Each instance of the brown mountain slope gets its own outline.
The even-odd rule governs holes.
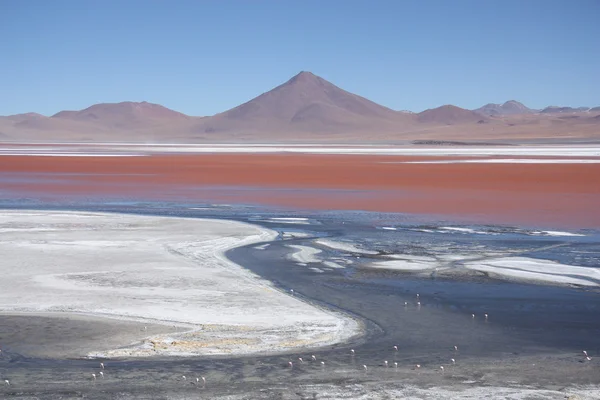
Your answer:
[[[476,112],[451,105],[445,105],[440,107],[426,110],[418,114],[417,115],[417,120],[422,123],[452,125],[470,123],[480,123],[487,122],[489,119]]]
[[[309,72],[301,72],[283,84],[241,105],[207,119],[195,128],[198,133],[209,132],[207,133],[234,131],[239,132],[276,133],[284,134],[292,132],[339,133],[369,129],[387,131],[402,130],[415,123],[411,115],[400,113],[375,103],[362,97],[348,92]]]

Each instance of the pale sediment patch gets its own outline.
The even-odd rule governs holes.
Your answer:
[[[315,243],[329,248],[331,249],[343,251],[351,253],[356,253],[369,255],[373,255],[378,254],[377,252],[368,250],[362,249],[351,243],[336,241],[328,239],[317,239]]]
[[[390,260],[385,260],[369,263],[367,266],[371,268],[413,272],[420,272],[435,269],[438,265],[435,258],[431,257],[421,256],[399,255],[389,255]]]
[[[554,284],[566,284],[590,286],[600,286],[600,270],[595,268],[581,267],[562,264],[554,261],[522,257],[503,257],[499,258],[464,263],[465,268],[484,272],[504,278],[525,281],[529,281]]]
[[[299,245],[288,245],[289,248],[296,250],[295,252],[290,255],[290,259],[296,262],[305,264],[310,263],[316,263],[322,261],[316,256],[322,252],[322,250],[307,246]]]
[[[143,331],[136,343],[123,343],[120,349],[100,348],[91,351],[95,343],[90,343],[90,355],[106,357],[164,355],[228,354],[283,351],[303,347],[326,345],[345,340],[360,333],[359,323],[341,314],[314,307],[299,299],[282,293],[269,282],[228,260],[223,252],[235,247],[273,240],[277,233],[254,225],[232,221],[75,212],[44,211],[36,212],[2,211],[0,221],[0,252],[4,256],[0,268],[0,312],[47,312],[80,313],[92,316],[127,320],[176,326],[188,332],[177,334],[145,336]],[[27,228],[43,226],[44,231]]]

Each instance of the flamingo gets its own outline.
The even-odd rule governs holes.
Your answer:
[[[416,364],[416,368],[418,369],[422,367],[421,366],[420,364]]]
[[[398,368],[398,362],[394,362],[394,367],[397,368]]]
[[[398,351],[398,347],[399,346],[395,345],[393,347],[396,352]]]
[[[417,303],[417,306],[421,306],[421,304],[419,300]]]
[[[289,361],[288,364],[290,368],[293,368],[293,362],[291,361]]]
[[[350,352],[353,357],[355,354],[355,350],[353,349],[351,349]]]
[[[183,375],[182,378],[183,381],[187,381],[185,380],[187,379],[185,375]]]
[[[484,314],[485,319],[487,320],[488,318],[488,314],[486,314],[488,313]]]
[[[311,356],[312,361],[316,361],[316,356],[314,355]]]
[[[6,386],[10,386],[10,381],[6,379],[4,381],[4,385]]]
[[[471,314],[472,318],[474,319],[475,318],[475,314]]]
[[[366,373],[368,370],[367,366],[365,365],[363,365],[363,368]]]
[[[451,361],[453,365],[457,363],[456,362],[454,358],[451,358]]]
[[[418,299],[420,297],[419,293],[417,293],[416,296]]]
[[[440,367],[441,372],[444,372],[444,368],[445,367],[441,366]]]
[[[404,303],[405,308],[407,305],[408,307],[408,303],[406,300]]]
[[[298,359],[302,365],[303,362],[303,359],[300,357]]]
[[[387,368],[388,366],[388,362],[386,359],[384,362],[385,367]]]
[[[294,294],[294,290],[292,289],[290,289],[290,292],[293,296]]]
[[[589,361],[593,360],[592,359],[591,357],[587,356],[586,355],[586,360]]]
[[[101,369],[105,369],[105,366],[103,362],[100,362],[100,365]]]
[[[458,346],[455,345],[454,348],[455,351],[458,351]]]
[[[321,366],[324,367],[325,366],[325,362],[323,361],[321,361]]]
[[[104,379],[104,374],[101,370],[99,373],[102,378]]]
[[[92,376],[92,380],[95,381],[96,379],[96,375],[97,374],[93,373],[90,375]]]
[[[201,376],[201,380],[203,381],[203,387],[206,387],[206,378],[203,376]]]
[[[583,350],[583,353],[587,358],[588,354],[586,350]]]

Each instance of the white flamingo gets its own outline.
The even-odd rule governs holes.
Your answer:
[[[442,366],[440,366],[440,369],[443,373],[444,371],[444,367]]]
[[[323,361],[321,361],[321,366],[324,367],[325,366],[325,362]]]
[[[6,379],[4,381],[4,385],[6,386],[10,386],[10,381]]]
[[[203,387],[206,387],[206,378],[203,376],[201,376],[201,379],[203,383]]]
[[[419,369],[421,368],[421,365],[420,364],[416,364],[416,368]]]
[[[187,379],[185,375],[183,375],[182,378],[183,381],[187,381],[185,380]]]
[[[591,357],[587,356],[586,355],[586,360],[589,361],[593,360],[592,359]]]
[[[398,351],[398,347],[399,346],[395,345],[393,347],[396,352]]]
[[[394,367],[397,368],[398,368],[398,362],[394,362]]]
[[[454,358],[451,358],[451,361],[453,365],[457,363],[456,362]]]
[[[472,314],[471,315],[473,319],[475,318],[475,314],[474,313]]]
[[[386,359],[384,362],[385,367],[387,368],[388,366],[388,362]]]
[[[92,380],[95,381],[96,379],[96,375],[97,374],[93,373],[90,375],[92,376]]]
[[[353,357],[355,354],[355,350],[353,349],[351,349],[350,352]]]
[[[406,300],[404,303],[405,308],[407,305],[408,307],[408,303]]]
[[[455,345],[454,348],[455,351],[458,351],[458,346]]]
[[[421,302],[419,300],[417,303],[417,306],[421,307],[419,306],[421,306]]]
[[[290,368],[293,368],[293,362],[291,361],[289,361],[288,364]]]
[[[583,350],[583,353],[587,358],[588,354],[586,350]]]
[[[365,365],[363,365],[363,368],[366,373],[368,371],[368,367]]]
[[[484,317],[487,321],[488,317],[488,314],[486,314],[488,313],[484,314]]]
[[[105,369],[105,366],[103,362],[101,362],[100,365],[101,369]]]
[[[101,370],[99,373],[99,374],[104,380],[104,374]]]
[[[299,360],[302,365],[304,361],[303,360],[300,356],[298,359]]]
[[[317,360],[315,355],[312,355],[311,357],[312,361],[316,361]]]

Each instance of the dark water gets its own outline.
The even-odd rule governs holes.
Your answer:
[[[76,398],[82,396],[89,398],[167,398],[175,393],[206,398],[229,394],[290,390],[308,382],[344,385],[358,382],[401,381],[417,385],[458,384],[463,381],[474,381],[482,385],[527,384],[546,388],[556,385],[600,383],[600,369],[597,361],[583,362],[582,349],[595,358],[600,356],[600,294],[596,289],[558,287],[506,282],[483,276],[435,276],[417,277],[404,273],[364,268],[363,264],[389,253],[424,255],[477,253],[484,246],[487,251],[519,251],[522,255],[600,268],[600,235],[589,230],[584,237],[534,236],[535,230],[509,227],[472,227],[489,234],[451,233],[439,231],[445,222],[431,223],[400,215],[351,212],[311,213],[308,226],[268,222],[271,217],[303,217],[304,213],[246,207],[119,202],[111,204],[59,207],[55,208],[230,219],[252,222],[282,232],[281,238],[261,251],[254,244],[227,252],[230,259],[308,302],[353,316],[365,324],[366,334],[353,342],[291,354],[242,357],[198,357],[182,359],[107,361],[106,378],[92,381],[89,374],[99,372],[97,361],[34,359],[5,349],[0,358],[0,377],[13,380],[13,386],[0,388],[0,397]],[[343,269],[324,269],[319,273],[289,260],[290,244],[311,245],[314,238],[325,236],[348,241],[378,253],[370,256],[325,249],[322,257],[340,262],[351,259],[352,264]],[[288,239],[284,232],[310,234],[306,237]],[[207,377],[207,387],[194,384],[197,376]],[[397,227],[396,232],[379,229],[385,225]],[[0,329],[7,320],[0,315]],[[441,364],[449,371],[440,375]],[[293,369],[287,366],[291,359],[295,363]],[[313,353],[318,362],[309,361]],[[308,361],[299,364],[298,356]],[[191,207],[208,207],[192,211]]]

